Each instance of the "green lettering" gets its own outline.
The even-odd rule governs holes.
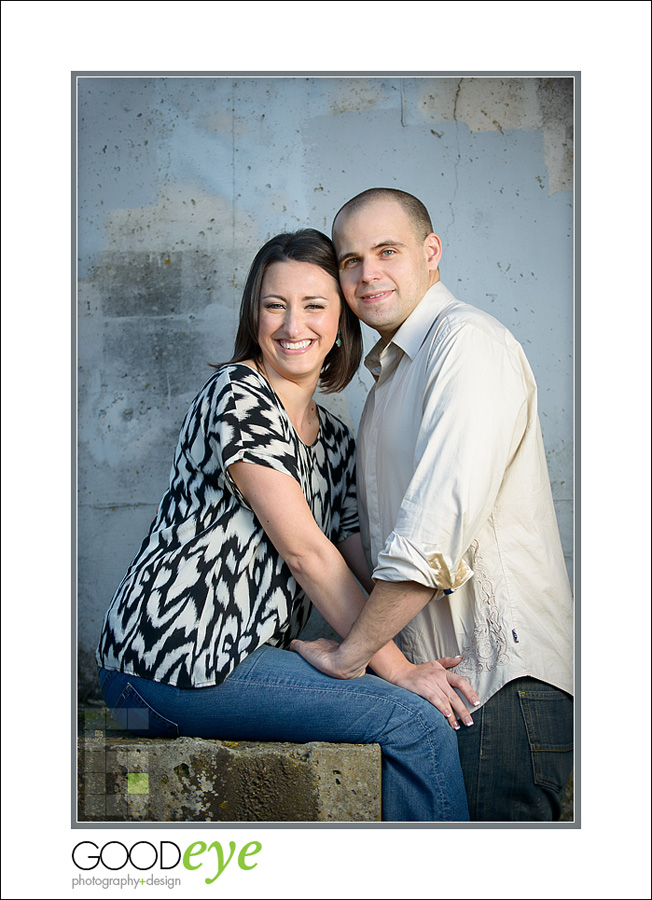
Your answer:
[[[256,867],[257,863],[253,863],[252,865],[246,865],[245,861],[245,857],[254,855],[262,849],[262,844],[256,840],[245,845],[241,850],[238,859],[238,864],[241,869],[248,870]],[[253,847],[256,849],[248,850],[249,847]]]
[[[206,878],[204,883],[210,884],[217,879],[227,866],[234,854],[236,845],[234,841],[229,841],[230,853],[225,863],[223,850],[220,841],[215,841],[207,848],[210,849],[215,848],[218,859],[218,870],[216,874],[212,879]]]
[[[183,858],[183,864],[186,869],[194,870],[202,866],[201,862],[197,865],[193,865],[189,862],[191,856],[199,855],[206,850],[206,844],[202,841],[198,841],[189,846],[184,853]],[[201,849],[194,850],[195,847],[199,847]]]

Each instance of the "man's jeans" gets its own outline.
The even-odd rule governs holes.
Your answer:
[[[121,725],[143,736],[189,736],[241,740],[307,742],[380,743],[382,751],[382,804],[384,821],[468,821],[468,809],[458,754],[456,735],[440,712],[423,698],[369,674],[355,680],[337,680],[320,673],[295,653],[264,645],[244,660],[221,685],[187,690],[100,668],[100,683],[107,706]]]
[[[473,712],[474,726],[458,731],[458,743],[472,821],[555,821],[559,819],[563,794],[573,763],[573,700],[568,694],[534,678],[524,677],[508,683],[479,710]]]

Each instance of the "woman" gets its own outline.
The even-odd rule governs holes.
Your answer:
[[[383,819],[394,821],[454,821],[468,818],[455,734],[437,708],[414,692],[428,694],[428,666],[412,666],[391,642],[371,661],[375,672],[349,682],[328,678],[287,649],[309,617],[310,599],[339,634],[345,637],[365,602],[351,569],[369,591],[372,587],[358,535],[354,469],[354,440],[346,427],[312,399],[319,382],[325,390],[339,390],[351,380],[361,359],[360,325],[341,298],[332,243],[318,231],[306,230],[273,238],[256,254],[245,287],[233,361],[218,368],[194,401],[182,426],[169,486],[146,539],[118,589],[106,616],[97,656],[104,699],[118,720],[137,734],[259,740],[380,743],[383,755]],[[453,691],[441,707],[459,701]]]

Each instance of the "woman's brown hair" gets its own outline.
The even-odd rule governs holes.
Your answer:
[[[258,342],[259,306],[263,277],[268,266],[273,263],[291,260],[317,265],[334,278],[337,284],[341,302],[339,329],[340,346],[334,345],[326,356],[319,380],[320,387],[326,394],[341,390],[350,382],[358,368],[362,357],[362,336],[359,322],[346,303],[339,287],[337,260],[333,244],[327,236],[314,229],[303,229],[296,232],[279,234],[266,243],[258,252],[253,261],[246,280],[240,310],[239,324],[231,363],[254,359],[259,365],[262,361],[262,354]]]

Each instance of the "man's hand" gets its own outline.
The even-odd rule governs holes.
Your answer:
[[[314,641],[293,640],[290,645],[291,650],[298,653],[315,668],[332,677],[340,679],[349,679],[363,676],[366,672],[366,667],[362,666],[352,670],[342,662],[341,644],[336,641],[324,638],[320,638]]]

